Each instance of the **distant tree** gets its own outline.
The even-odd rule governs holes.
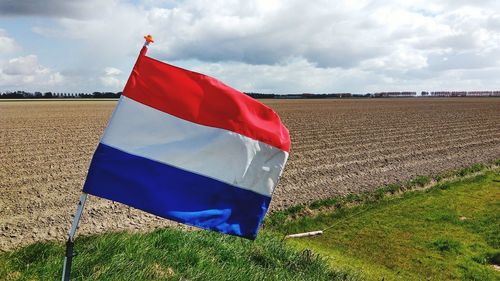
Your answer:
[[[46,98],[52,98],[53,96],[52,92],[46,92],[42,95]],[[39,92],[34,93],[36,94]]]
[[[8,92],[4,93],[1,97],[1,98],[6,99],[19,99],[24,98],[23,94],[22,93],[14,92]]]

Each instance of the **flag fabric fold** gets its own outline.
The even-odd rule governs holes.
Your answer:
[[[198,227],[247,238],[254,239],[270,203],[272,194],[285,165],[290,151],[290,140],[288,131],[274,111],[259,102],[211,77],[170,65],[146,56],[147,47],[143,47],[119,101],[93,157],[83,189],[87,193],[128,205],[165,218]]]

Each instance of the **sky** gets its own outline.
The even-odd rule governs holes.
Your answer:
[[[168,63],[212,76],[241,91],[285,94],[349,92],[359,94],[383,91],[500,90],[500,1],[431,0],[395,1],[342,0],[330,1],[299,0],[279,1],[267,0],[245,1],[191,0],[184,1],[128,0],[0,0],[0,92],[16,90],[66,92],[122,91],[144,40],[143,35],[152,34],[156,42],[149,47],[148,55]]]

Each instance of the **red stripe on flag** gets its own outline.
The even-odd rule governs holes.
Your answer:
[[[123,92],[124,95],[136,101],[161,111],[192,122],[208,126],[229,130],[263,142],[285,151],[290,151],[290,141],[288,129],[281,123],[280,118],[273,110],[259,102],[211,77],[170,65],[146,56],[146,50],[144,46],[136,63]]]

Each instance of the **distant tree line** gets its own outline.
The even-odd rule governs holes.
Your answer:
[[[342,98],[363,97],[367,95],[354,95],[350,93],[339,93],[317,94],[312,93],[292,94],[268,94],[260,93],[246,92],[245,94],[251,97],[258,99],[312,99],[335,98]]]
[[[323,99],[356,98],[383,98],[406,97],[418,97],[416,92],[385,92],[367,93],[363,95],[360,95],[348,93],[324,93],[318,94],[312,93],[290,94],[272,94],[249,92],[244,93],[252,98],[261,99]],[[43,92],[12,91],[14,92],[8,92],[0,93],[0,99],[14,99],[67,98],[69,99],[74,98],[80,99],[93,98],[119,98],[123,92],[104,92],[82,93]],[[427,97],[500,97],[500,91],[450,91],[429,92],[423,91],[420,96]]]
[[[76,93],[45,92],[39,92],[15,91],[13,92],[5,92],[0,94],[0,99],[26,99],[49,98],[119,98],[123,92],[114,93],[110,92]],[[317,94],[310,93],[294,94],[272,94],[248,92],[246,95],[258,99],[279,99],[286,98],[284,99],[299,98],[315,99],[330,98],[340,98],[363,97],[368,97],[369,94],[363,96],[359,95],[353,95],[350,93],[339,93]]]
[[[73,93],[51,92],[38,92],[16,91],[11,92],[5,92],[0,94],[0,99],[36,99],[45,98],[43,99],[52,98],[119,98],[123,92],[116,92],[118,93],[110,92],[104,92],[82,93]]]
[[[424,92],[424,91],[420,94],[423,96],[438,97],[500,97],[500,91],[446,91]]]

